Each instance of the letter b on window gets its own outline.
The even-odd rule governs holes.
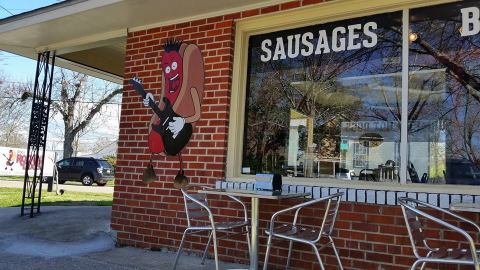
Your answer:
[[[462,17],[462,25],[461,36],[469,36],[478,34],[480,31],[480,12],[479,8],[475,7],[467,7],[469,8],[465,8],[461,9]]]

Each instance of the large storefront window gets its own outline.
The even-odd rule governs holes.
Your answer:
[[[409,150],[408,176],[412,182],[418,182],[436,184],[461,184],[476,185],[480,184],[480,30],[479,8],[479,1],[463,1],[458,3],[437,6],[433,8],[414,9],[410,11],[410,35],[409,72],[410,70],[408,128]]]
[[[397,12],[277,32],[249,37],[249,48],[247,97],[242,173],[249,174],[268,172],[280,173],[285,176],[305,177],[313,180],[317,178],[328,178],[346,180],[379,181],[398,182],[399,166],[401,91],[401,46],[402,12]]]
[[[303,177],[313,182],[317,179],[329,179],[405,183],[480,185],[480,3],[476,1],[461,1],[453,3],[409,10],[409,22],[402,22],[402,12],[382,14],[253,36],[249,37],[248,73],[242,167],[242,174],[278,173],[288,177]],[[408,42],[402,40],[402,29],[408,29]],[[409,43],[408,58],[402,52],[404,43]],[[401,143],[401,129],[407,133],[406,143]],[[402,76],[408,76],[408,85],[402,85]],[[408,61],[408,69],[402,70],[402,61]],[[401,157],[406,159],[406,164],[400,164]],[[408,153],[406,158],[399,155],[404,152]],[[402,115],[402,104],[404,110],[409,115]]]

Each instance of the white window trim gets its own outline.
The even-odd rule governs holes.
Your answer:
[[[253,181],[252,175],[242,175],[241,170],[245,116],[246,89],[248,56],[248,40],[250,36],[287,29],[300,27],[390,12],[403,11],[402,18],[408,22],[402,25],[403,35],[402,70],[408,70],[408,27],[409,9],[446,3],[457,2],[453,0],[386,0],[382,1],[368,0],[338,0],[323,3],[313,6],[309,6],[240,20],[236,20],[236,28],[230,111],[226,173],[227,181],[248,183]],[[451,185],[407,184],[407,167],[402,165],[400,169],[400,183],[390,183],[347,181],[317,178],[304,178],[284,177],[283,182],[287,184],[310,186],[326,186],[363,189],[368,188],[382,190],[433,192],[439,193],[454,189],[459,194],[467,194],[480,195],[480,189],[459,185]],[[407,126],[408,119],[402,117],[400,152],[401,164],[407,164],[408,159]],[[402,72],[402,100],[408,100],[408,72]],[[408,115],[408,104],[402,101],[402,115]]]

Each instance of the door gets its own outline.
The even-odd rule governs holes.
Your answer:
[[[79,181],[82,173],[85,162],[85,159],[81,158],[83,159],[75,159],[73,166],[71,167],[70,174],[70,179],[74,180]]]
[[[72,165],[73,159],[69,158],[58,162],[57,164],[58,174],[58,179],[61,180],[68,180],[70,177],[70,172]]]

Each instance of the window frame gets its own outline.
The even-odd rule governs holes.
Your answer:
[[[409,9],[458,2],[454,0],[386,0],[381,2],[373,0],[346,0],[344,1],[334,1],[322,3],[314,6],[310,6],[237,20],[236,26],[234,56],[231,93],[227,159],[225,176],[227,181],[238,182],[252,182],[254,178],[250,175],[243,175],[241,171],[245,116],[248,57],[248,40],[250,36],[262,34],[311,25],[320,24],[390,12],[403,11],[403,20],[408,22]],[[447,189],[452,189],[449,185],[407,184],[407,167],[402,165],[408,163],[407,146],[407,119],[402,116],[402,123],[400,149],[400,183],[357,183],[323,179],[316,179],[314,184],[311,179],[301,178],[284,178],[284,183],[308,186],[323,184],[339,187],[349,187],[385,189],[404,191],[416,191],[443,192]],[[402,60],[407,59],[407,61],[402,61],[402,96],[402,100],[408,100],[408,73],[403,71],[408,70],[408,56],[409,52],[408,41],[408,23],[403,23],[403,43]],[[468,186],[455,185],[459,193],[470,194],[480,194],[480,190],[473,189]],[[408,115],[408,103],[402,101],[402,115]]]

